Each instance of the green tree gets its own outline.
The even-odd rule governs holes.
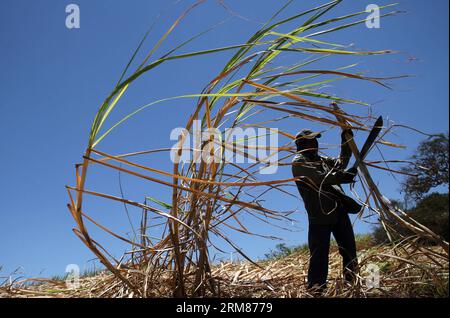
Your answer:
[[[433,188],[440,185],[449,185],[449,136],[448,132],[445,134],[440,134],[421,142],[418,147],[416,152],[412,157],[412,164],[402,169],[405,173],[415,175],[413,176],[408,176],[402,185],[402,189],[407,197],[409,197],[415,200],[419,200]]]
[[[420,223],[426,226],[435,233],[441,235],[447,242],[449,239],[449,194],[432,193],[421,200],[409,213],[409,215]]]
[[[405,211],[413,218],[448,241],[449,239],[449,194],[434,193],[428,194],[431,189],[438,186],[449,184],[449,134],[439,134],[425,140],[420,143],[415,154],[411,158],[412,163],[401,170],[409,175],[402,184],[402,190],[405,195],[405,199],[412,198],[415,204],[413,208],[407,209],[398,202],[395,202],[394,205]],[[374,229],[373,234],[374,240],[378,243],[382,243],[389,240],[383,227],[380,225]],[[403,236],[413,234],[392,219],[387,221],[394,231]],[[394,240],[398,237],[393,237]]]
[[[448,241],[449,239],[449,193],[432,193],[425,196],[417,202],[416,206],[410,209],[405,211],[411,217]],[[389,242],[386,232],[380,224],[374,230],[372,234],[374,241],[378,244]],[[393,220],[389,220],[389,224],[397,234],[405,236],[412,235],[413,233],[401,226],[399,223],[392,219]],[[394,235],[394,241],[400,237]]]

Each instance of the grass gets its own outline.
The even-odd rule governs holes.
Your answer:
[[[80,274],[79,278],[81,279],[98,276],[99,275],[105,272],[105,270],[103,269],[86,269]],[[54,275],[50,277],[50,280],[55,281],[67,281],[65,280],[69,277],[70,273],[67,273],[63,275]]]
[[[341,277],[341,258],[336,250],[332,249],[330,256],[329,279],[326,297],[378,298],[421,297],[448,298],[448,263],[445,256],[433,261],[416,253],[408,260],[401,258],[409,255],[413,246],[405,245],[400,249],[395,249],[389,245],[377,245],[359,250],[359,260],[361,267],[357,282],[351,286],[344,283]],[[311,297],[306,290],[306,270],[309,259],[309,253],[303,245],[292,249],[288,255],[272,257],[254,264],[246,261],[237,263],[225,262],[212,266],[212,274],[220,287],[219,297],[248,297],[252,298],[281,297],[295,298],[302,297]],[[80,280],[80,289],[68,289],[58,280],[42,282],[38,284],[23,286],[19,284],[12,286],[0,286],[0,297],[50,297],[67,298],[80,297],[91,298],[104,297],[108,298],[123,297],[130,297],[129,293],[121,285],[120,280],[111,273],[103,272],[97,275],[85,277]],[[156,297],[171,297],[170,279],[171,275],[166,273],[154,278],[155,287],[151,289],[149,296]],[[369,264],[375,264],[380,267],[379,288],[369,288],[366,283],[367,275],[365,270]],[[432,251],[437,255],[444,253],[440,247],[433,247]],[[388,257],[394,251],[399,258]],[[134,279],[143,279],[142,275],[137,274]],[[365,238],[361,235],[363,246],[366,246]],[[209,292],[206,297],[214,296]]]
[[[297,253],[309,253],[308,243],[303,244],[295,246],[288,246],[283,243],[276,245],[275,249],[270,251],[269,253],[265,254],[265,260],[280,259],[291,255]],[[374,242],[373,237],[369,234],[356,234],[355,238],[357,250],[365,250],[370,248],[374,246]],[[331,250],[336,250],[337,244],[335,240],[331,238],[330,246]]]

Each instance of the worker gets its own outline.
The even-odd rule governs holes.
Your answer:
[[[341,151],[338,159],[319,155],[318,139],[322,134],[304,128],[294,137],[297,151],[292,163],[292,171],[297,187],[302,198],[308,215],[308,243],[310,254],[307,288],[314,296],[322,296],[326,288],[326,282],[328,274],[328,262],[331,232],[337,243],[339,252],[343,259],[343,275],[346,282],[352,283],[355,279],[355,273],[357,269],[357,259],[355,238],[351,222],[348,213],[354,214],[359,212],[362,206],[344,193],[341,184],[353,183],[357,172],[356,167],[344,171],[350,161],[351,153],[347,138],[354,138],[351,129],[343,129],[341,136]]]

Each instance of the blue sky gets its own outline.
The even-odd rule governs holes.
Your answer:
[[[0,182],[0,265],[4,266],[0,277],[21,266],[26,275],[49,275],[63,273],[67,264],[76,263],[83,269],[94,256],[71,231],[74,223],[66,207],[68,199],[64,184],[74,184],[74,164],[81,161],[93,117],[98,107],[112,88],[141,37],[158,14],[160,14],[145,50],[149,47],[193,1],[144,1],[82,0],[74,1],[81,9],[81,28],[70,30],[65,27],[65,7],[72,2],[61,0],[26,1],[22,0],[2,0],[0,14],[0,145],[1,149]],[[359,62],[358,68],[372,76],[413,75],[406,79],[392,81],[392,91],[369,84],[346,81],[325,88],[326,92],[356,99],[361,99],[374,104],[374,112],[398,124],[405,124],[433,134],[448,130],[448,0],[433,1],[405,0],[398,7],[407,13],[381,20],[381,29],[367,29],[362,25],[336,33],[323,39],[368,50],[393,49],[399,53],[382,57],[345,57],[327,60],[322,67],[333,68]],[[226,19],[230,19],[186,48],[185,52],[243,43],[279,8],[281,2],[267,0],[225,1],[239,16],[232,17],[217,1],[210,0],[192,12],[161,48],[160,55],[187,38]],[[168,63],[136,83],[123,99],[112,119],[117,119],[139,106],[161,98],[199,92],[209,80],[218,73],[232,53],[224,53]],[[163,104],[144,113],[110,135],[99,149],[117,153],[172,146],[169,136],[170,129],[183,126],[194,105],[194,100]],[[307,223],[301,201],[274,199],[271,205],[286,209],[297,208],[295,232],[283,232],[270,228],[264,228],[249,219],[253,231],[281,235],[288,245],[305,243]],[[406,150],[383,148],[383,153],[390,159],[407,159],[423,136],[398,128],[389,140],[407,146]],[[128,224],[122,208],[91,200],[90,204],[98,217],[114,229],[121,229]],[[241,246],[253,258],[261,257],[278,242],[235,235]],[[118,188],[117,176],[98,169],[88,183],[91,188],[109,187],[117,194]],[[374,177],[386,197],[399,198],[399,182],[375,170]],[[124,192],[138,200],[149,194],[145,186],[123,176]],[[362,11],[369,2],[346,0],[331,15]],[[318,1],[294,1],[286,14],[290,15],[316,5]],[[97,237],[105,240],[118,256],[123,249],[99,232]],[[336,143],[337,132],[330,132],[321,140],[326,143]],[[292,133],[303,127],[291,121],[283,129]],[[356,232],[368,232],[371,226],[357,221]],[[151,188],[151,196],[165,195],[166,189]],[[153,157],[151,163],[163,166],[164,157]],[[279,177],[289,177],[289,171],[280,169]]]

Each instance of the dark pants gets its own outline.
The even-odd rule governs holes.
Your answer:
[[[340,213],[337,222],[331,225],[313,224],[309,225],[308,241],[310,253],[310,261],[308,273],[308,288],[315,286],[326,287],[326,281],[328,273],[328,261],[330,245],[330,237],[332,232],[337,244],[341,255],[343,259],[344,279],[351,282],[354,278],[353,272],[357,270],[357,260],[355,238],[351,222],[347,213]]]

